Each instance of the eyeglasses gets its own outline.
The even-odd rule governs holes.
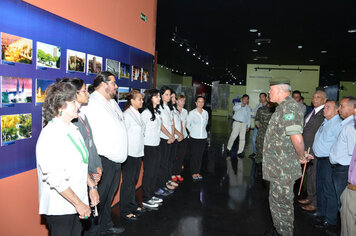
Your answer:
[[[77,90],[77,93],[84,92],[85,93],[89,92],[85,89],[83,90]]]

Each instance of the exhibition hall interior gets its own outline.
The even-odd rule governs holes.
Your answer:
[[[203,112],[207,113],[204,129],[204,145],[201,149],[187,141],[176,178],[166,183],[176,185],[164,195],[155,195],[164,200],[155,207],[145,207],[145,190],[143,186],[145,158],[140,161],[134,188],[134,200],[143,210],[132,219],[122,214],[122,175],[111,202],[111,221],[124,232],[101,232],[101,235],[172,235],[177,236],[282,235],[271,216],[269,197],[271,184],[264,179],[255,158],[257,128],[255,120],[263,92],[267,98],[272,80],[278,79],[289,85],[293,91],[298,90],[308,113],[313,111],[315,91],[322,91],[326,99],[339,101],[348,96],[356,96],[356,1],[310,1],[224,0],[220,1],[186,0],[123,0],[119,1],[103,0],[50,1],[46,0],[0,0],[0,40],[1,44],[0,73],[1,100],[0,105],[1,129],[0,152],[0,186],[1,198],[0,235],[13,236],[23,235],[36,236],[51,235],[45,217],[39,213],[39,170],[36,158],[36,143],[47,122],[42,115],[49,89],[62,78],[78,78],[85,83],[84,92],[89,91],[98,75],[107,70],[115,79],[116,87],[114,100],[124,113],[134,91],[138,91],[144,101],[152,89],[159,91],[168,86],[170,92],[174,91],[179,105],[179,99],[185,99],[183,105],[189,115],[198,109],[199,97],[204,101]],[[342,228],[340,212],[334,224],[320,225],[317,209],[305,210],[299,200],[308,197],[307,179],[296,179],[293,189],[294,223],[293,235],[340,235]],[[247,93],[250,112],[243,138],[231,138],[236,123],[246,124],[237,119],[235,106],[244,100]],[[193,171],[192,160],[197,148],[201,153],[200,174]],[[81,234],[87,235],[83,226]]]

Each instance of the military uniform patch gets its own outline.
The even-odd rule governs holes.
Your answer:
[[[289,121],[287,120],[293,120],[295,117],[293,113],[288,114],[284,115],[285,120]]]

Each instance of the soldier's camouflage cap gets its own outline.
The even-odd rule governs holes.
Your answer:
[[[270,85],[270,86],[284,84],[290,85],[290,80],[284,77],[277,77],[275,78],[274,78],[269,81]]]

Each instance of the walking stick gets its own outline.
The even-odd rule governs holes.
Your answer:
[[[300,196],[300,194],[304,178],[305,174],[306,167],[307,165],[307,161],[304,165],[303,170],[301,181],[298,193],[298,196]],[[309,154],[310,148],[309,146],[307,153]]]

